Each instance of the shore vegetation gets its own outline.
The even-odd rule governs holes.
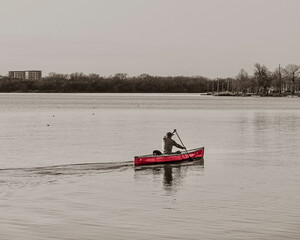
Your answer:
[[[153,76],[146,74],[131,77],[124,73],[116,73],[115,75],[106,77],[95,74],[74,73],[68,74],[51,73],[47,76],[39,80],[30,80],[14,78],[10,78],[6,76],[0,76],[0,92],[45,92],[68,93],[202,93],[219,96],[249,96],[253,95],[266,96],[300,96],[300,65],[290,64],[283,68],[279,65],[275,70],[271,71],[264,65],[256,63],[253,70],[253,74],[250,75],[243,69],[234,77],[210,79],[202,76],[179,76],[171,77]]]

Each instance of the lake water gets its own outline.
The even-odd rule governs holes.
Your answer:
[[[31,240],[66,239],[70,240],[123,239],[229,239],[300,239],[300,98],[247,98],[202,96],[198,94],[13,94],[0,94],[0,240]],[[176,128],[187,149],[205,146],[204,166],[194,163],[148,168],[137,171],[133,166],[133,156],[151,153],[155,149],[161,149],[162,135]]]

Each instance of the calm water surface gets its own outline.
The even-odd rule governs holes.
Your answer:
[[[300,239],[300,98],[240,98],[201,96],[197,94],[0,94],[0,240],[72,239],[233,239]],[[161,140],[164,134],[176,128],[187,148],[205,147],[205,166],[194,163],[163,166],[138,170],[133,167],[133,156],[150,153],[155,149],[161,149]]]

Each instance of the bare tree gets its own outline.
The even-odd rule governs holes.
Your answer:
[[[236,78],[237,84],[237,88],[238,92],[240,91],[244,94],[246,94],[251,85],[250,79],[248,73],[243,69],[242,68]]]
[[[291,79],[292,85],[292,92],[293,96],[295,92],[295,82],[296,78],[299,74],[300,73],[299,69],[300,71],[300,65],[292,64],[288,64],[285,68],[285,72],[290,79]]]
[[[139,77],[143,79],[149,78],[152,76],[148,75],[150,74],[144,73],[139,76]]]
[[[85,74],[81,72],[77,72],[70,74],[70,76],[71,80],[73,80],[77,81],[85,77]]]
[[[127,79],[127,74],[125,73],[116,73],[114,76],[115,79],[123,80]]]
[[[272,85],[274,86],[280,96],[281,96],[282,92],[282,69],[279,64],[279,67],[275,69],[273,73],[272,72],[273,83]]]
[[[259,92],[262,88],[263,90],[263,95],[267,95],[272,82],[272,79],[270,71],[268,70],[266,66],[256,63],[255,66],[254,72],[254,76],[257,81],[258,85],[258,90]]]

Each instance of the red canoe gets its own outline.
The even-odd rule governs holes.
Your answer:
[[[191,149],[193,150],[188,150],[189,155],[185,152],[183,152],[179,154],[174,154],[168,155],[170,154],[156,155],[151,155],[135,156],[134,161],[134,165],[137,166],[150,164],[154,164],[169,163],[180,162],[190,160],[191,157],[194,160],[202,160],[204,155],[204,147],[200,147],[202,148]]]

